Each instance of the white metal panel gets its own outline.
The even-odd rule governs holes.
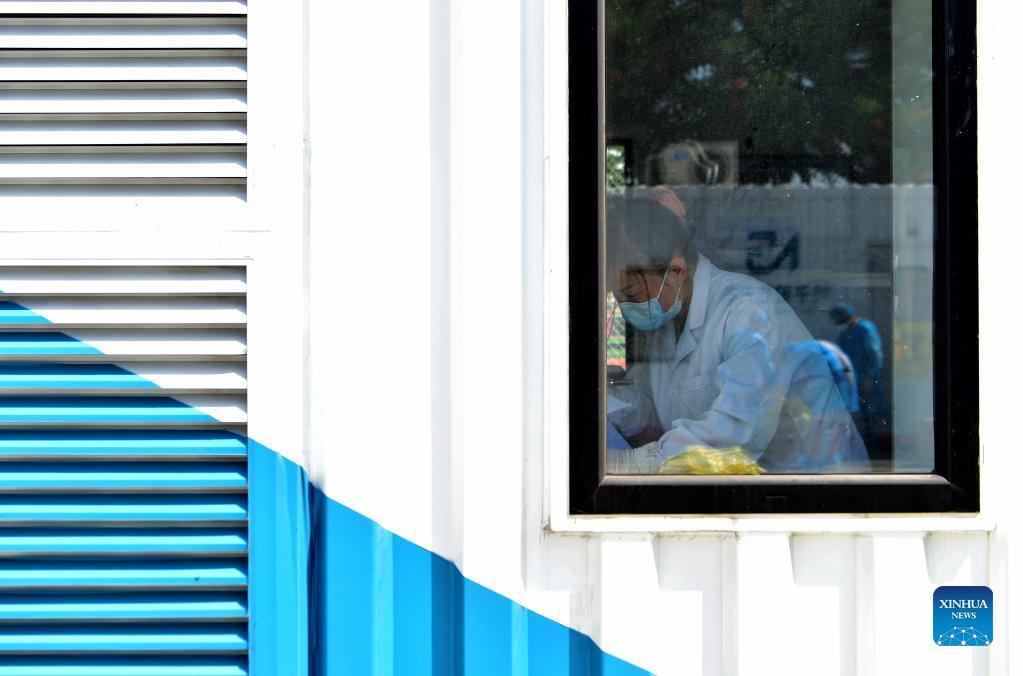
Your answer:
[[[619,654],[638,642],[647,642],[676,647],[651,656],[647,664],[659,674],[687,674],[708,673],[701,668],[708,658],[706,651],[706,628],[702,625],[707,612],[712,612],[719,602],[717,593],[705,594],[701,589],[672,587],[663,584],[658,572],[659,561],[655,555],[656,543],[651,535],[613,536],[601,540],[599,550],[599,591],[600,639],[605,650]],[[713,577],[717,571],[700,570]]]
[[[0,145],[119,145],[218,144],[242,144],[246,142],[245,123],[241,121],[170,121],[142,122],[121,120],[102,122],[57,121],[35,122],[6,122],[0,117]]]
[[[411,281],[404,272],[418,268],[431,250],[431,193],[430,134],[429,5],[408,2],[403,10],[379,3],[320,3],[311,26],[310,70],[334,86],[319,86],[310,103],[311,126],[318,131],[311,177],[323,199],[312,206],[318,226],[311,266],[321,271],[317,284],[324,295],[313,330],[333,367],[323,372],[325,396],[321,404],[325,420],[345,421],[345,450],[325,451],[349,471],[332,473],[329,483],[351,489],[346,504],[357,510],[371,506],[375,519],[417,542],[427,541],[431,532],[460,548],[466,544],[459,531],[464,522],[458,504],[463,487],[463,469],[458,459],[433,467],[439,485],[434,487],[420,478],[431,475],[431,457],[460,452],[448,445],[432,447],[428,431],[390,446],[388,466],[407,470],[392,473],[393,482],[384,490],[356,477],[375,475],[384,458],[374,453],[355,453],[354,448],[371,448],[381,441],[378,430],[393,429],[398,419],[403,429],[431,430],[433,407],[438,415],[458,416],[458,410],[431,403],[432,341],[422,332],[412,341],[401,331],[351,331],[354,308],[336,295],[374,278],[374,295],[402,297],[401,320],[423,332],[444,318],[431,313],[435,296],[431,276],[442,272],[420,270]],[[491,539],[506,531],[512,514],[503,511],[498,526],[477,511],[474,532]],[[436,510],[448,501],[454,510],[451,523],[432,529],[430,495],[436,493]],[[394,175],[396,159],[416,181],[363,180],[358,177]],[[401,380],[401,411],[397,419],[384,403],[394,397],[396,380]],[[489,541],[473,540],[471,546],[485,557],[494,555]],[[518,559],[511,547],[501,550],[500,560],[509,567]],[[437,546],[433,549],[460,563],[462,552]],[[368,26],[391,23],[386,41]],[[507,400],[517,383],[513,380],[498,395]],[[372,105],[353,105],[348,92],[358,92],[361,100]],[[517,456],[497,453],[490,457],[507,462]],[[326,311],[326,295],[334,296],[334,311]],[[347,225],[360,232],[355,247]],[[372,63],[372,68],[339,66],[345,64]],[[365,129],[393,131],[367,136]],[[342,382],[358,383],[358,388],[338,387]],[[338,161],[343,157],[361,157],[359,162]],[[502,496],[514,488],[509,484],[501,485]],[[407,499],[418,505],[411,513],[407,508]],[[476,459],[482,469],[487,460],[481,454]],[[487,231],[510,234],[495,226]],[[519,432],[510,428],[506,441]],[[484,492],[483,483],[471,487]]]
[[[1016,227],[1015,208],[1019,202],[1020,118],[1017,93],[1002,85],[1016,75],[1020,50],[1019,27],[1023,21],[1023,3],[976,3],[978,21],[977,124],[979,167],[979,350],[981,469],[981,507],[999,521],[989,540],[989,585],[994,593],[994,641],[990,648],[990,674],[1018,674],[1023,668],[1023,658],[1018,637],[1023,614],[1023,565],[1023,512],[1020,508],[1020,479],[1023,475],[1023,456],[1020,452],[1020,384],[1023,380],[1023,361],[1015,357],[1019,348],[1020,316],[1012,310],[1020,293],[1016,280],[1023,241],[1023,229]]]
[[[125,13],[140,14],[246,14],[248,4],[243,0],[68,0],[0,0],[0,13],[25,14],[121,14]]]
[[[841,569],[828,571],[837,577],[821,584],[829,576],[813,570],[814,584],[799,584],[793,573],[789,535],[740,536],[737,547],[736,598],[735,622],[738,674],[780,673],[811,676],[851,674],[842,668],[840,584],[852,584],[849,576],[841,576]]]
[[[879,676],[893,676],[907,672],[980,674],[985,672],[972,670],[973,650],[956,650],[937,646],[932,639],[933,593],[937,585],[930,579],[925,552],[924,534],[920,533],[875,538],[873,556],[874,589],[862,591],[871,594],[874,611],[872,622],[874,645],[874,675]],[[972,579],[968,573],[958,577],[962,584],[984,584],[983,580]]]
[[[650,656],[651,664],[678,665],[683,673],[710,676],[725,673],[725,643],[722,631],[729,626],[734,626],[734,617],[725,611],[731,609],[729,601],[735,583],[734,570],[735,539],[729,536],[706,535],[697,537],[658,536],[656,549],[658,581],[664,591],[688,592],[687,596],[678,596],[679,605],[672,609],[673,621],[678,629],[676,636],[686,636],[685,650]]]
[[[857,631],[858,557],[858,537],[854,535],[833,534],[791,535],[789,541],[792,566],[792,576],[798,605],[797,614],[802,610],[802,618],[795,618],[808,628],[803,637],[819,647],[812,650],[805,660],[802,655],[798,659],[811,674],[812,660],[819,660],[822,673],[834,673],[843,676],[855,676],[857,672],[857,648],[860,638]]]

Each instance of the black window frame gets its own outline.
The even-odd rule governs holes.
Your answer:
[[[604,211],[603,0],[569,0],[569,368],[569,511],[571,515],[849,513],[979,513],[978,252],[976,95],[976,8],[968,0],[933,0],[933,11],[935,236],[933,293],[934,351],[935,471],[929,474],[704,476],[605,475],[605,423]]]

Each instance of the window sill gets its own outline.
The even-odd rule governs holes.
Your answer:
[[[861,534],[939,532],[954,533],[985,533],[993,531],[998,524],[995,520],[982,514],[925,514],[888,514],[767,515],[661,516],[565,516],[551,520],[547,527],[548,533],[562,535],[620,534],[629,533],[676,534],[710,534],[776,533]]]

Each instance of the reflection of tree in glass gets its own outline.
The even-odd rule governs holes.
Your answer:
[[[930,0],[898,0],[893,6],[894,25],[898,27],[893,37],[893,99],[892,122],[896,152],[893,158],[894,183],[927,184],[933,182],[933,165],[932,142],[933,136],[931,44]]]
[[[623,146],[608,145],[606,149],[606,168],[605,172],[606,180],[606,187],[608,191],[618,191],[626,188],[625,157],[625,151]]]
[[[619,366],[623,369],[627,367],[626,356],[626,331],[625,322],[620,310],[611,293],[606,294],[606,304],[607,314],[605,318],[606,324],[606,362],[608,366]]]
[[[650,185],[660,180],[644,159],[681,140],[738,140],[740,183],[790,182],[794,174],[806,183],[819,174],[831,175],[859,183],[890,183],[892,174],[892,4],[886,0],[606,0],[607,124],[609,136],[632,139],[638,178]],[[898,115],[930,116],[929,99],[910,102],[897,101]],[[929,17],[929,5],[921,0],[898,0],[920,6],[909,11]],[[921,36],[900,35],[900,39],[929,39],[928,22],[922,21]],[[929,91],[930,74],[921,68],[915,79]]]

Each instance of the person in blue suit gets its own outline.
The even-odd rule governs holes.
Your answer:
[[[838,345],[852,363],[858,387],[859,411],[854,416],[872,459],[889,459],[891,434],[887,387],[884,376],[884,356],[881,336],[875,324],[857,314],[853,305],[847,302],[839,302],[830,309],[830,315],[836,324],[844,327],[838,337]]]
[[[833,378],[847,410],[851,413],[857,413],[859,409],[859,400],[855,374],[851,361],[838,345],[826,340],[819,339],[814,342],[824,355]]]

